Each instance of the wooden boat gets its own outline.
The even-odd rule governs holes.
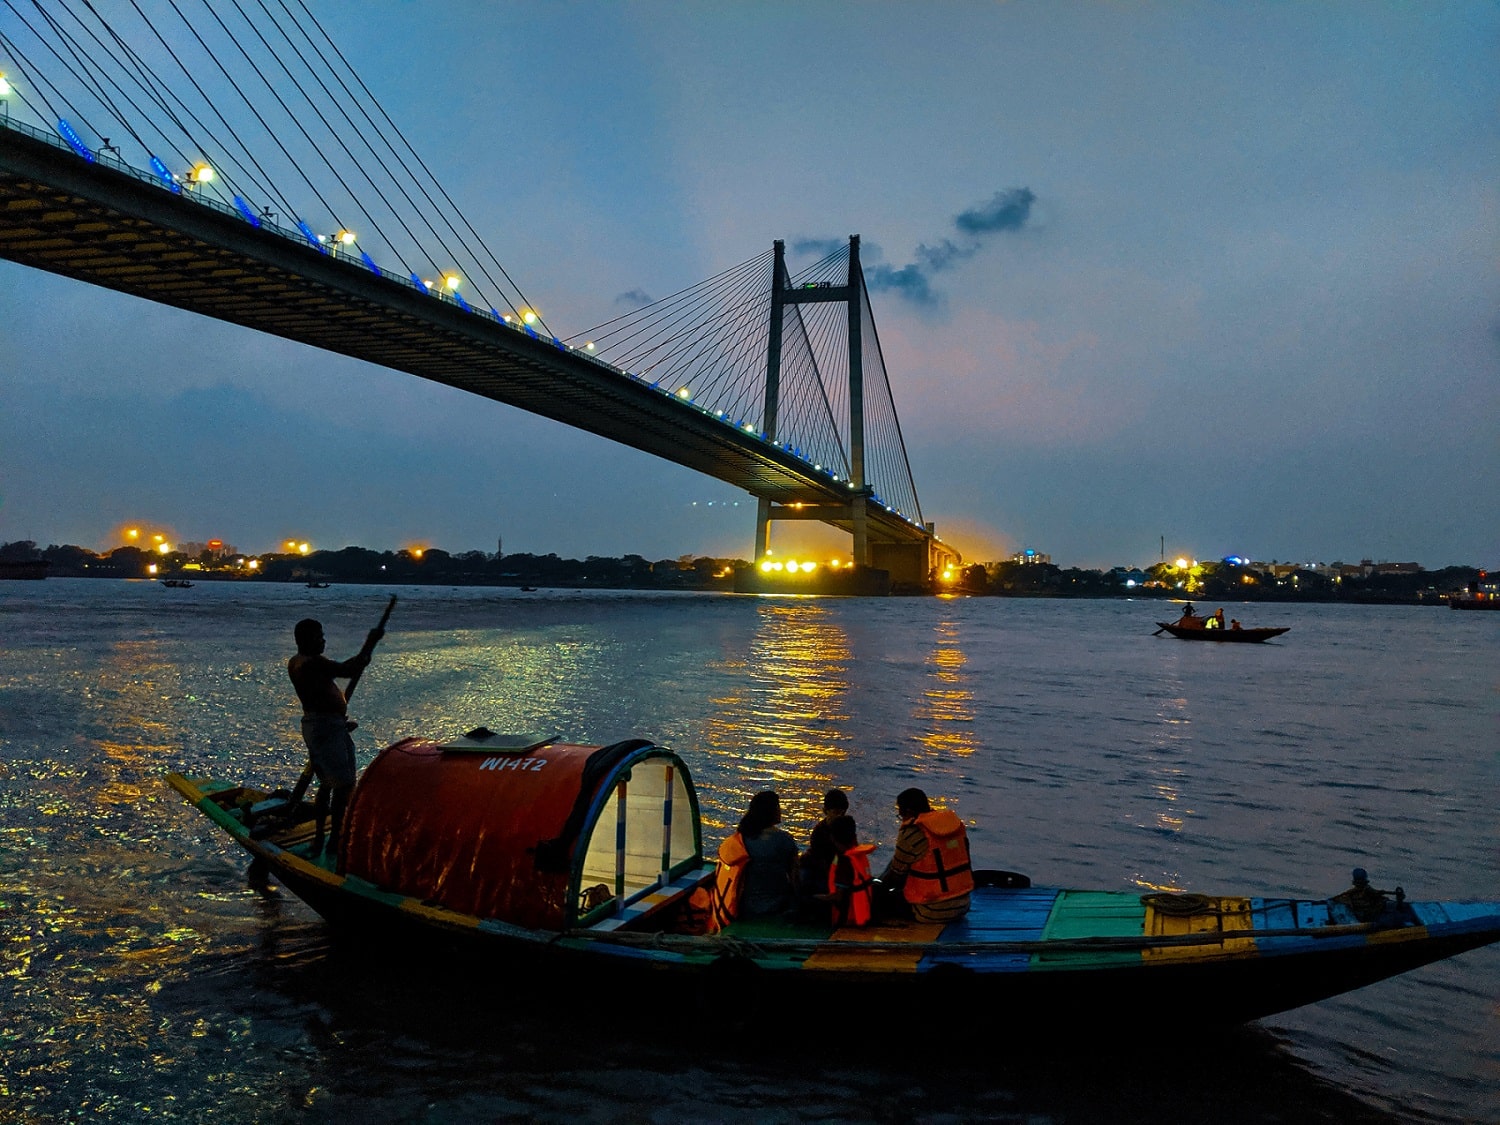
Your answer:
[[[1290,627],[1272,628],[1210,628],[1202,626],[1183,626],[1173,623],[1158,622],[1158,632],[1165,631],[1178,639],[1234,643],[1259,643],[1288,632]]]
[[[170,578],[163,580],[162,585],[169,588],[190,588],[194,585],[191,580]]]
[[[329,587],[329,583],[325,581],[308,581],[306,584],[308,588],[319,589],[325,589]]]
[[[1024,875],[979,872],[968,917],[943,926],[905,921],[842,929],[782,919],[734,921],[719,933],[705,933],[694,892],[712,879],[713,863],[704,857],[697,798],[687,767],[674,753],[642,739],[599,747],[496,735],[481,729],[450,743],[411,738],[386,747],[365,770],[350,801],[337,854],[311,855],[312,811],[286,793],[201,776],[169,775],[171,785],[253,858],[252,871],[273,876],[345,934],[406,950],[437,947],[478,956],[468,981],[496,983],[511,1002],[599,1004],[601,995],[648,1006],[703,1002],[742,1013],[757,1005],[793,1004],[803,1012],[831,1002],[843,1016],[886,1020],[912,1003],[945,1002],[992,1031],[999,1012],[1010,1026],[1032,1028],[1060,1018],[1072,1025],[1148,1027],[1235,1023],[1307,1004],[1500,939],[1500,902],[1413,902],[1381,892],[1358,908],[1342,901],[1098,891],[1032,886]]]

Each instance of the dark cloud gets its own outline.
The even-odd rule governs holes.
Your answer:
[[[979,253],[987,237],[995,233],[1020,230],[1027,223],[1036,196],[1029,188],[1017,187],[999,191],[986,203],[963,211],[953,218],[952,225],[961,238],[957,243],[948,236],[931,245],[922,242],[915,251],[916,262],[899,268],[884,266],[865,270],[866,285],[871,289],[896,292],[917,304],[930,305],[938,303],[939,295],[932,288],[930,276],[951,268]],[[815,240],[806,240],[800,245],[819,246],[826,244]]]
[[[864,269],[865,285],[872,290],[893,291],[918,304],[928,305],[936,303],[937,299],[923,270],[914,263],[897,269],[887,265],[878,265]]]
[[[652,303],[650,296],[642,289],[636,288],[618,295],[615,299],[614,304],[638,308],[644,307]]]
[[[966,247],[957,246],[950,240],[944,239],[937,247],[930,247],[925,244],[919,245],[916,251],[916,257],[927,269],[936,272],[949,268],[955,261],[961,261],[973,256],[980,248],[978,242]]]
[[[1031,207],[1036,198],[1033,192],[1026,188],[1011,188],[996,193],[988,204],[962,212],[954,219],[954,225],[962,232],[973,235],[996,231],[1020,229],[1028,220]]]

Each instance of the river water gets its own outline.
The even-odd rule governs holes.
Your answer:
[[[0,586],[0,1117],[23,1121],[993,1121],[1056,1125],[1090,1122],[1500,1121],[1500,946],[1228,1033],[1198,1035],[1193,1010],[1167,1014],[1181,1036],[1038,1046],[996,1011],[993,1040],[938,1056],[942,1013],[892,1011],[888,1026],[848,1027],[835,1011],[797,1010],[749,1032],[732,1019],[742,998],[724,997],[724,1014],[657,1011],[652,997],[602,996],[593,1011],[525,1011],[436,989],[420,954],[374,958],[333,941],[320,920],[291,896],[247,888],[242,857],[164,783],[169,769],[292,781],[304,760],[284,664],[297,618],[320,617],[337,660],[353,654],[392,592],[401,600],[353,703],[361,763],[399,736],[458,734],[472,727],[551,732],[588,744],[647,736],[681,753],[700,791],[707,846],[716,846],[757,788],[780,789],[789,830],[804,836],[827,786],[848,788],[863,838],[890,854],[895,793],[915,783],[965,817],[978,866],[1018,869],[1049,885],[1323,897],[1345,887],[1353,865],[1414,898],[1500,897],[1500,617],[1427,607],[1226,606],[1247,625],[1292,625],[1277,643],[1243,646],[1191,644],[1152,634],[1170,608],[1153,602],[977,599],[789,599],[702,595],[208,583],[172,590],[153,583],[53,579]]]

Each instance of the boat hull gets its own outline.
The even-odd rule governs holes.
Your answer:
[[[1165,631],[1175,638],[1186,640],[1205,641],[1213,643],[1261,643],[1288,632],[1290,627],[1274,628],[1246,628],[1236,629],[1193,627],[1185,627],[1170,623],[1157,622],[1160,631]]]
[[[545,930],[462,914],[346,876],[305,854],[311,826],[299,819],[267,836],[215,801],[213,784],[173,776],[173,784],[252,856],[256,867],[304,901],[346,939],[382,948],[433,951],[465,991],[490,991],[539,1006],[598,1003],[601,996],[624,997],[630,1003],[708,1006],[746,1013],[834,1003],[851,1018],[880,1020],[907,1004],[947,1004],[977,1031],[987,1029],[999,1011],[1013,1028],[1099,1031],[1237,1024],[1325,999],[1500,939],[1500,903],[1404,903],[1365,923],[1331,901],[1146,895],[1039,887],[980,885],[966,919],[943,927],[901,923],[837,930],[776,920],[733,923],[722,935],[700,936],[671,932],[670,913],[644,918],[640,927]],[[684,896],[699,876],[680,884]]]
[[[1398,941],[1337,945],[1281,955],[1210,958],[1157,965],[1141,959],[1118,965],[1080,965],[1074,969],[998,971],[953,960],[921,973],[894,966],[821,972],[777,955],[772,941],[733,937],[698,939],[713,955],[685,959],[556,935],[509,935],[486,927],[451,924],[353,899],[292,875],[284,885],[348,938],[387,949],[444,948],[450,968],[466,975],[476,987],[491,987],[540,1005],[597,1002],[601,995],[649,996],[659,1003],[739,1008],[817,1010],[826,1003],[852,1018],[879,1020],[908,1004],[939,1004],[964,1014],[970,1027],[989,1025],[999,1011],[1017,1028],[1114,1033],[1123,1028],[1231,1027],[1321,1001],[1493,942],[1500,933],[1490,929]],[[993,890],[988,895],[1002,898],[1017,892]],[[746,955],[745,950],[758,948],[763,956]]]

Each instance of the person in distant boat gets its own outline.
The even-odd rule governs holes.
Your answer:
[[[1197,616],[1193,603],[1187,603],[1179,619],[1175,624],[1179,627],[1194,628],[1204,628],[1204,620]]]
[[[839,815],[828,822],[828,836],[837,854],[827,873],[826,893],[818,896],[829,903],[831,923],[835,926],[867,926],[873,918],[873,883],[869,859],[875,845],[859,844],[854,818]]]
[[[1231,631],[1239,631],[1242,627],[1241,622],[1237,619],[1231,619],[1230,625]]]
[[[354,744],[350,733],[357,725],[348,719],[346,695],[335,681],[357,676],[370,662],[373,649],[384,634],[380,627],[370,631],[360,652],[345,662],[336,662],[323,655],[326,643],[321,622],[311,618],[299,621],[293,630],[298,652],[288,660],[288,673],[303,708],[301,729],[313,769],[320,783],[316,804],[316,826],[313,855],[320,855],[324,847],[324,816],[331,815],[330,838],[336,850],[344,811],[356,780]]]
[[[847,815],[849,805],[847,796],[841,789],[833,788],[826,792],[823,803],[823,816],[812,830],[807,847],[799,859],[798,872],[798,884],[799,896],[804,899],[824,894],[827,890],[828,870],[839,853],[829,835],[830,826],[837,818]]]
[[[883,889],[876,896],[878,911],[925,922],[949,922],[967,914],[974,884],[966,829],[958,816],[949,809],[933,809],[925,792],[913,787],[897,795],[897,808],[901,821],[894,855],[879,879]]]
[[[1225,625],[1225,617],[1223,608],[1221,606],[1215,613],[1204,622],[1206,628],[1224,629]]]
[[[725,861],[725,848],[729,849],[732,858],[728,861],[735,870],[734,881],[737,885],[733,916],[741,919],[782,915],[793,906],[794,871],[800,853],[795,839],[779,826],[781,819],[779,797],[775,791],[767,790],[754,795],[735,833],[720,851],[721,863]]]

